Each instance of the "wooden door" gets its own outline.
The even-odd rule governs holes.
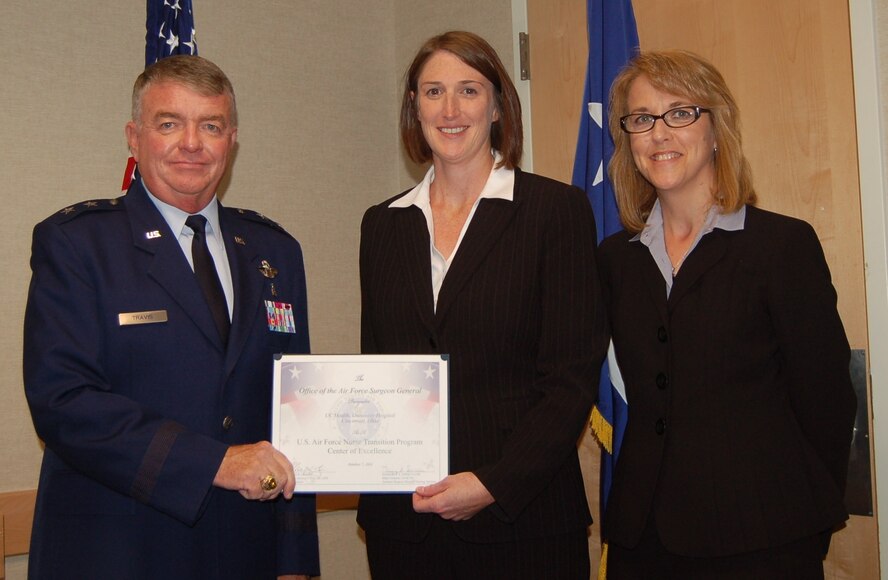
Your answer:
[[[839,308],[852,348],[867,350],[866,312],[849,19],[847,0],[632,0],[642,49],[684,48],[710,59],[721,70],[739,103],[743,122],[744,149],[752,166],[760,207],[803,218],[814,226],[823,245],[839,297]],[[531,95],[534,171],[564,181],[570,181],[583,90],[587,48],[584,0],[527,0],[528,28],[531,45]],[[852,516],[846,528],[835,536],[825,569],[827,578],[857,580],[879,577],[877,526],[874,517]],[[587,436],[581,445],[590,503],[597,503],[597,451]],[[590,551],[597,556],[597,527],[593,528]]]

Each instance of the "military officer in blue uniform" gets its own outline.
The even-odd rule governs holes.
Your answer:
[[[236,102],[230,82],[217,65],[197,56],[174,56],[149,67],[137,79],[133,93],[133,115],[125,134],[139,171],[127,193],[118,199],[87,201],[64,208],[34,227],[31,267],[33,272],[24,324],[24,384],[36,431],[45,443],[28,569],[31,578],[222,579],[304,578],[320,573],[314,496],[294,495],[293,465],[269,443],[274,353],[304,353],[309,351],[305,279],[300,244],[277,224],[254,212],[223,207],[215,196],[237,137]],[[291,313],[281,325],[279,311]]]

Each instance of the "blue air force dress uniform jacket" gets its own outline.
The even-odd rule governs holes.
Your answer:
[[[177,240],[137,179],[124,198],[85,202],[66,208],[34,227],[31,267],[33,271],[24,325],[24,383],[36,430],[46,447],[41,471],[29,563],[31,578],[262,579],[282,573],[319,573],[314,496],[297,496],[290,502],[250,502],[236,492],[213,488],[212,482],[228,446],[269,439],[273,353],[303,353],[309,350],[304,269],[300,245],[284,230],[255,212],[219,207],[219,215],[234,286],[234,312],[227,349],[221,341],[206,302]],[[271,330],[266,306],[291,304],[295,321],[293,328]]]

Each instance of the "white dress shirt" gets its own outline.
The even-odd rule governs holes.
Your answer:
[[[494,164],[489,177],[479,196],[475,201],[463,226],[453,250],[447,259],[435,247],[434,223],[430,200],[430,187],[435,178],[434,166],[430,167],[423,180],[405,195],[392,202],[388,207],[395,208],[404,208],[415,206],[421,209],[426,219],[430,241],[430,253],[434,304],[436,309],[439,292],[447,272],[457,252],[481,199],[485,198],[498,199],[513,201],[513,194],[515,178],[514,170],[496,167],[503,157],[499,153],[493,150]]]
[[[224,242],[221,233],[218,211],[218,201],[214,194],[212,201],[198,213],[207,219],[206,236],[207,245],[212,257],[225,295],[230,320],[233,314],[234,295],[232,277]],[[184,223],[190,214],[162,201],[153,195],[145,185],[149,198],[157,208],[173,233],[178,233],[178,241],[187,260],[192,269],[194,268],[191,248],[194,232]]]

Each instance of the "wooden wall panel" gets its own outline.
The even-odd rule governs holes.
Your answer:
[[[25,554],[29,552],[30,537],[36,498],[36,489],[0,493],[0,514],[3,520],[0,532],[2,536],[3,552],[6,556]]]
[[[847,0],[633,0],[642,49],[682,48],[692,50],[711,60],[723,73],[739,103],[743,122],[744,148],[752,165],[760,206],[804,219],[815,227],[823,245],[839,296],[839,308],[852,348],[867,349],[863,259],[848,8]],[[535,171],[565,181],[570,181],[583,88],[587,51],[584,0],[527,0],[531,53],[531,98]],[[846,529],[836,536],[826,566],[827,579],[858,579],[879,578],[877,524],[872,517],[852,517]],[[584,441],[581,450],[588,486],[595,485],[589,500],[597,498],[597,452]]]
[[[530,56],[531,116],[533,142],[533,172],[570,183],[582,108],[588,50],[585,0],[527,0],[528,30],[531,45]],[[594,521],[589,540],[589,551],[594,578],[600,561],[599,490],[600,447],[587,429],[578,447],[588,500]]]
[[[569,183],[577,141],[584,88],[588,49],[586,35],[586,5],[584,0],[527,0],[528,26],[531,47],[530,66],[531,106],[534,172]]]

